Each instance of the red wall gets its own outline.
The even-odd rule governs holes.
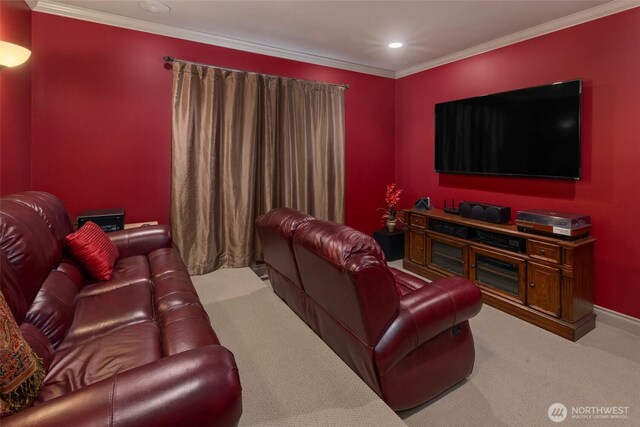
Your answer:
[[[439,208],[445,199],[469,200],[511,206],[514,214],[517,210],[539,208],[590,214],[593,222],[593,235],[599,240],[596,244],[596,304],[640,319],[640,239],[637,235],[640,207],[640,8],[628,11],[486,53],[400,79],[396,83],[396,179],[399,185],[407,190],[408,201],[428,194]],[[440,174],[434,173],[434,105],[440,102],[576,78],[583,78],[582,159],[582,180],[577,182],[535,179],[486,177]]]
[[[168,223],[169,195],[171,99],[171,72],[163,68],[162,55],[270,74],[350,84],[346,97],[346,189],[347,223],[368,233],[379,226],[377,207],[384,205],[384,186],[394,179],[406,190],[401,203],[408,207],[418,196],[429,195],[439,207],[445,198],[465,199],[512,206],[513,211],[537,207],[591,214],[596,238],[596,304],[640,318],[640,298],[637,285],[640,274],[640,239],[634,238],[635,220],[640,216],[640,157],[639,142],[640,94],[640,9],[635,9],[403,78],[398,81],[163,37],[38,13],[33,14],[32,188],[50,191],[61,197],[73,215],[85,209],[125,206],[128,222],[155,219]],[[472,177],[433,173],[433,109],[436,102],[576,78],[583,78],[583,180],[576,182],[511,178]]]
[[[0,195],[4,195],[19,191],[29,190],[31,185],[31,62],[29,59],[25,64],[0,71]],[[23,0],[2,0],[0,4],[0,40],[10,42],[31,49],[31,11]]]
[[[379,226],[379,213],[375,209],[383,205],[385,186],[393,180],[394,156],[394,80],[212,46],[39,13],[33,13],[33,188],[52,192],[61,197],[73,216],[86,209],[125,207],[128,222],[151,220],[169,222],[172,72],[164,68],[162,59],[164,55],[227,67],[290,77],[350,84],[345,99],[346,121],[346,223],[369,233]]]

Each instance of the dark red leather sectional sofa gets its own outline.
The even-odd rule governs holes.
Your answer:
[[[462,278],[446,278],[430,283],[388,266],[380,247],[371,237],[343,225],[319,220],[292,209],[282,208],[273,210],[257,219],[256,223],[273,289],[393,410],[403,410],[415,407],[433,398],[465,378],[472,372],[475,356],[473,340],[468,320],[479,312],[482,306],[481,291],[471,282]]]
[[[194,426],[198,425],[237,426],[242,411],[241,386],[233,354],[221,345],[198,298],[182,259],[172,247],[170,231],[167,226],[154,226],[116,232],[108,234],[117,246],[120,256],[115,265],[113,276],[109,281],[93,283],[78,264],[63,249],[64,237],[74,231],[65,208],[57,198],[48,193],[26,192],[5,197],[0,200],[0,256],[1,290],[25,338],[45,364],[46,376],[37,400],[32,407],[0,420],[2,427],[25,426]]]

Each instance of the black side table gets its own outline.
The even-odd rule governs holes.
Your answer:
[[[379,243],[386,257],[387,261],[392,261],[404,258],[404,231],[398,230],[390,232],[386,229],[375,230],[373,235],[374,239]]]

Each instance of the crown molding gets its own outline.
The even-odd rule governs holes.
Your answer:
[[[24,0],[33,11],[45,13],[107,25],[165,36],[254,53],[368,74],[389,78],[401,78],[443,65],[567,28],[640,6],[640,1],[632,0],[615,0],[593,8],[506,36],[396,72],[379,68],[298,52],[263,45],[170,26],[78,7],[46,0]]]
[[[552,21],[506,36],[448,55],[396,72],[395,77],[396,79],[404,77],[443,65],[523,41],[564,29],[640,6],[640,1],[618,0],[613,1]]]
[[[66,4],[53,2],[48,0],[29,0],[38,4],[32,7],[33,11],[123,28],[207,44],[227,48],[319,65],[389,78],[395,78],[394,71],[313,55],[234,39],[170,26],[151,22],[78,7]]]

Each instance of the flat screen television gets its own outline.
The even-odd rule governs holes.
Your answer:
[[[580,179],[581,168],[581,79],[435,104],[435,168],[436,172],[573,179]]]

